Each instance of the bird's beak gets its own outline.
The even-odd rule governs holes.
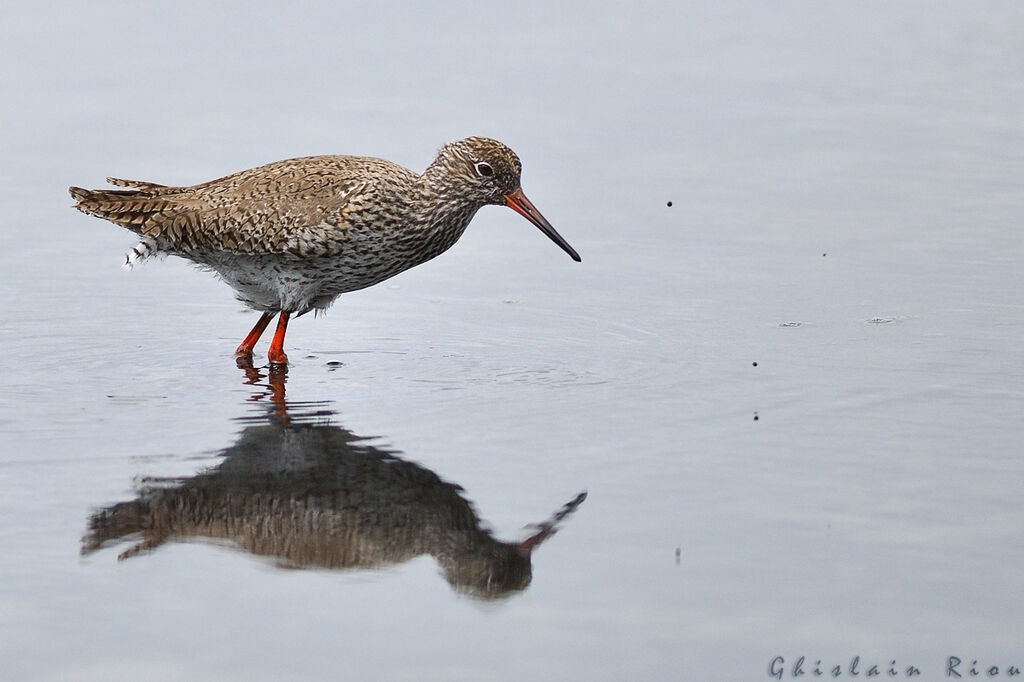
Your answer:
[[[507,206],[523,216],[536,226],[570,256],[575,262],[581,262],[581,258],[577,253],[543,216],[527,198],[520,188],[505,196]]]

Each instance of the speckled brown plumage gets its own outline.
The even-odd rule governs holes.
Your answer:
[[[315,156],[276,162],[193,186],[171,187],[153,183],[109,178],[108,183],[123,189],[95,190],[69,188],[77,209],[129,229],[142,238],[125,259],[129,266],[154,254],[175,254],[213,271],[234,288],[241,302],[265,314],[235,353],[250,357],[254,343],[275,314],[282,313],[270,352],[271,363],[286,363],[282,343],[289,316],[328,307],[339,294],[368,287],[439,255],[457,241],[477,211],[486,204],[508,205],[531,221],[577,261],[581,259],[523,195],[520,186],[521,163],[515,153],[499,141],[472,136],[444,146],[422,175],[382,159],[352,156]]]

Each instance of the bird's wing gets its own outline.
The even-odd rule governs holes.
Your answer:
[[[106,190],[70,189],[79,210],[114,222],[158,243],[161,249],[186,254],[204,249],[249,254],[292,253],[296,255],[335,255],[344,245],[354,204],[380,192],[377,179],[384,172],[412,177],[412,172],[388,162],[360,157],[318,156],[277,162],[190,187],[167,187],[151,183],[113,179],[113,184],[136,189]]]

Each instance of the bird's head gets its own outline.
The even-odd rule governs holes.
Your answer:
[[[506,145],[496,140],[483,137],[470,137],[444,145],[440,150],[430,170],[442,171],[451,188],[465,200],[471,200],[480,206],[490,204],[508,206],[528,219],[576,261],[581,261],[580,256],[557,232],[522,192],[520,179],[522,167],[519,157]]]

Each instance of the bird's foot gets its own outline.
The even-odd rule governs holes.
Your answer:
[[[253,357],[252,353],[236,353],[235,356],[236,365],[239,369],[248,370],[254,370]]]

